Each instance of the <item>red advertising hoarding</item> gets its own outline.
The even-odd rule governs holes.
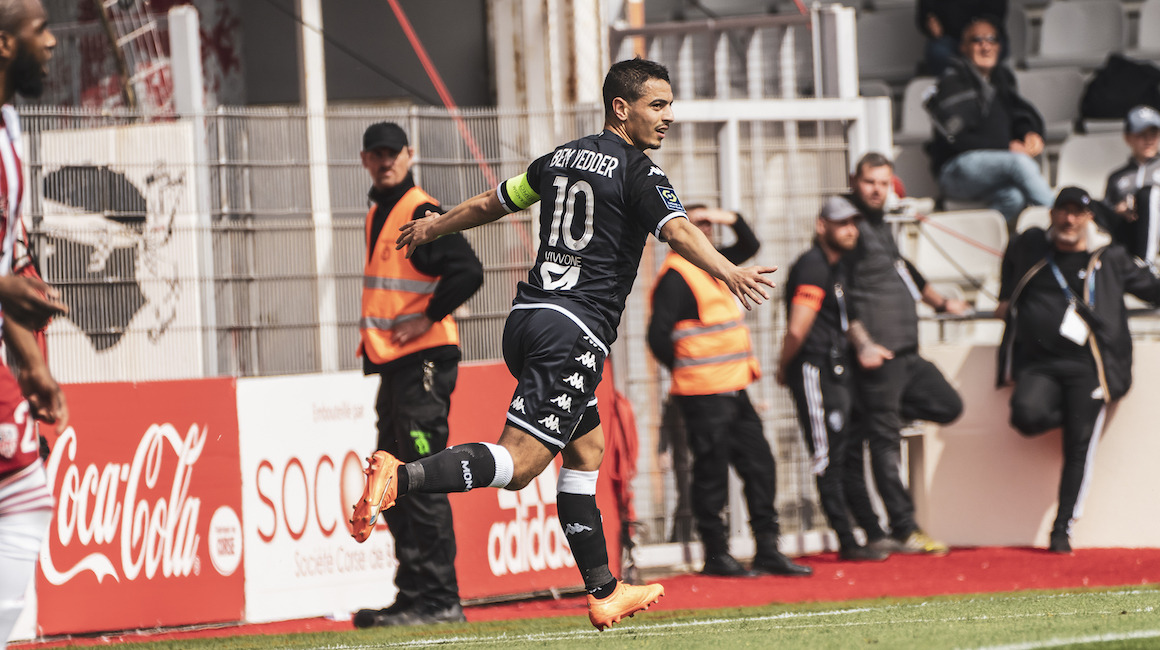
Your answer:
[[[234,379],[77,385],[64,387],[72,415],[71,426],[57,436],[46,467],[56,501],[54,518],[41,553],[37,587],[40,632],[47,635],[102,630],[144,628],[242,619],[244,610],[241,511],[241,479]]]
[[[559,454],[538,479],[519,492],[491,489],[478,489],[467,493],[451,495],[457,547],[456,567],[461,598],[466,599],[508,594],[518,594],[584,584],[557,518],[556,503],[556,481],[561,462]],[[498,440],[516,384],[503,363],[461,364],[450,415],[450,444]],[[608,471],[603,467],[598,481],[597,498],[609,551],[610,567],[615,575],[619,574],[619,519]],[[613,402],[611,365],[606,365],[604,377],[597,391],[601,414],[610,413],[607,409]]]

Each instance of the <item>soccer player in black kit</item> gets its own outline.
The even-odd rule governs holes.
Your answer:
[[[776,267],[737,267],[719,253],[699,229],[692,225],[666,175],[642,152],[659,147],[674,117],[668,71],[658,63],[637,59],[613,64],[604,82],[605,131],[565,144],[533,162],[526,171],[442,214],[407,222],[397,242],[411,250],[440,236],[488,223],[541,201],[538,256],[526,282],[521,282],[502,337],[505,361],[518,382],[498,444],[469,442],[405,465],[381,450],[369,459],[367,485],[351,519],[356,539],[365,538],[379,513],[408,492],[442,493],[463,492],[480,486],[519,490],[537,477],[558,452],[564,457],[558,484],[558,516],[587,589],[590,622],[601,631],[658,601],[665,591],[660,584],[632,586],[612,577],[595,492],[604,446],[594,395],[649,233],[667,242],[674,250],[725,283],[747,308],[768,298],[765,287],[774,284],[763,276]]]

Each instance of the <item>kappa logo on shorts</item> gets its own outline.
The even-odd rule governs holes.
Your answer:
[[[558,434],[560,433],[560,420],[555,414],[550,414],[538,421],[539,424],[543,425],[546,429]]]
[[[564,393],[562,393],[556,397],[551,399],[550,401],[562,409],[570,413],[572,409],[572,398]]]
[[[596,369],[596,356],[590,351],[588,351],[574,359],[579,362],[589,369],[594,370]]]
[[[674,189],[670,187],[658,186],[656,188],[667,208],[674,211],[684,212],[684,208],[679,199]]]
[[[583,376],[578,372],[576,372],[562,380],[577,390],[584,391],[585,382]]]
[[[516,396],[513,400],[511,404],[510,408],[515,411],[526,414],[523,396]]]

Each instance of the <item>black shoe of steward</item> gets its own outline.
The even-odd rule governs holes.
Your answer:
[[[705,575],[713,576],[732,577],[755,577],[757,574],[747,569],[728,553],[709,556],[706,560],[701,573]]]
[[[1049,551],[1053,553],[1062,554],[1071,554],[1072,550],[1067,532],[1052,532],[1050,538]]]
[[[779,552],[762,554],[760,553],[754,558],[752,567],[754,571],[769,574],[791,576],[809,576],[813,574],[813,569],[807,566],[794,563],[790,558]]]
[[[840,560],[853,562],[860,561],[884,561],[890,556],[890,552],[880,547],[854,545],[852,546],[845,546],[840,549],[838,555]]]

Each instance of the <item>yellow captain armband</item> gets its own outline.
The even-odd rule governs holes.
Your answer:
[[[525,209],[539,201],[540,197],[528,182],[526,172],[506,180],[502,185],[503,195],[504,193],[511,203],[508,207],[513,208],[513,211]]]

